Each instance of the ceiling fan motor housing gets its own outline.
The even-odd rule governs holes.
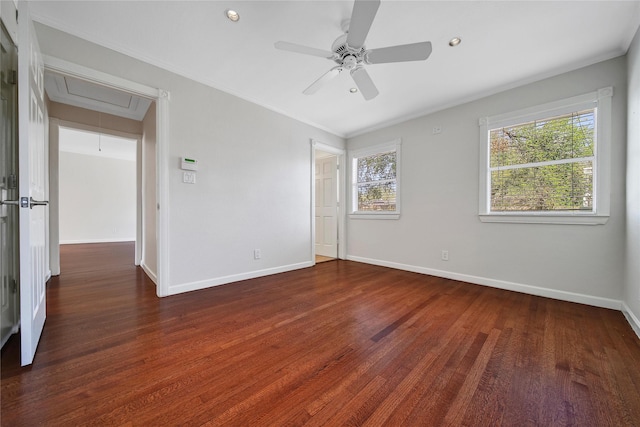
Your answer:
[[[332,50],[336,55],[334,61],[339,65],[343,66],[345,69],[350,70],[356,67],[356,66],[365,62],[365,58],[366,50],[364,46],[357,50],[349,46],[346,42],[347,38],[346,32],[335,40],[332,46]]]

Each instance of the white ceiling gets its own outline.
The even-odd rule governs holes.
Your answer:
[[[381,93],[370,102],[348,91],[354,85],[348,73],[343,73],[314,95],[304,95],[301,91],[336,64],[326,59],[276,50],[273,43],[282,40],[327,50],[341,33],[341,22],[351,16],[353,1],[84,1],[31,1],[34,20],[161,67],[345,137],[438,110],[506,89],[625,54],[640,23],[640,1],[407,1],[383,0],[365,44],[368,49],[425,41],[432,41],[433,52],[427,61],[370,65],[366,68]],[[242,18],[236,24],[228,20],[223,12],[228,8],[236,9]],[[448,41],[455,36],[462,37],[462,43],[456,48],[448,47]]]
[[[104,134],[62,127],[60,127],[59,138],[59,150],[63,152],[67,152],[99,157],[131,161],[136,161],[136,140]]]

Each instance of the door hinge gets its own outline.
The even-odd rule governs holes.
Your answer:
[[[12,280],[12,285],[11,289],[12,293],[17,293],[17,282],[15,278],[14,278],[10,280]]]
[[[8,74],[8,79],[7,79],[9,84],[13,85],[17,84],[17,71],[15,70],[10,70],[10,71]]]
[[[8,178],[7,187],[9,189],[16,189],[17,187],[17,178],[15,174],[11,174]]]

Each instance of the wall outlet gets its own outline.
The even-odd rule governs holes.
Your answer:
[[[254,259],[257,260],[261,259],[261,250],[259,249],[254,249]]]
[[[441,253],[441,260],[446,261],[450,260],[449,259],[449,254],[448,250],[442,250]]]
[[[439,126],[434,126],[432,129],[432,134],[434,135],[442,133],[442,128]]]

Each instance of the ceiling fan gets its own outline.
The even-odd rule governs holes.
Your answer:
[[[367,50],[364,45],[367,36],[380,4],[380,0],[355,0],[350,20],[344,22],[341,29],[346,32],[335,40],[330,51],[305,46],[294,43],[279,41],[274,44],[277,49],[326,58],[331,60],[338,64],[318,79],[303,91],[304,94],[309,95],[316,93],[321,87],[344,70],[348,70],[364,98],[370,100],[376,97],[379,92],[365,68],[365,64],[374,64],[426,60],[432,52],[432,47],[429,41]]]

